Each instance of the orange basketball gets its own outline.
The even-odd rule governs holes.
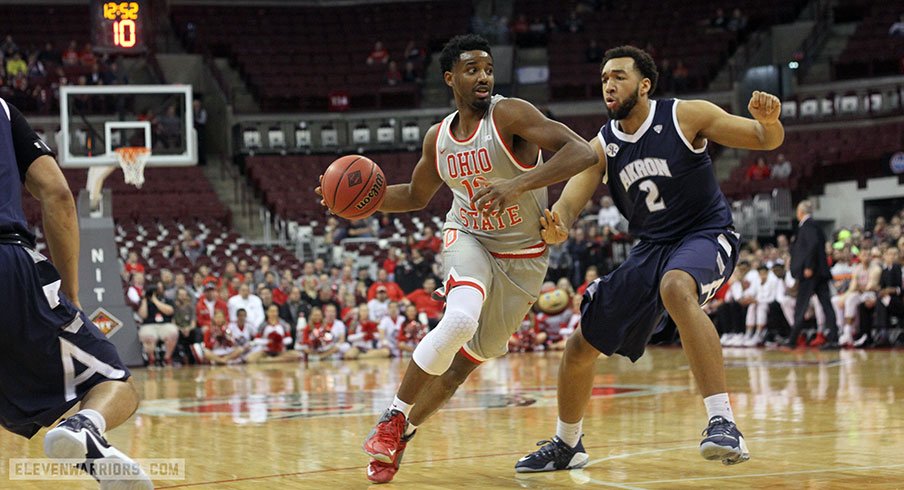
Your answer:
[[[382,203],[385,196],[386,180],[383,171],[371,160],[366,157],[358,155],[349,155],[338,158],[330,165],[325,172],[321,183],[323,198],[326,204],[334,214],[347,219],[361,219],[372,215]]]

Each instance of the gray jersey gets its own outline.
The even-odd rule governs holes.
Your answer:
[[[438,130],[436,143],[437,169],[440,176],[453,193],[453,204],[447,215],[444,229],[456,229],[474,236],[488,251],[496,253],[516,253],[523,250],[534,249],[541,243],[539,219],[547,205],[547,193],[545,188],[526,192],[499,214],[483,218],[470,203],[470,199],[483,182],[510,179],[543,163],[539,154],[537,160],[528,164],[520,162],[500,136],[494,124],[493,110],[504,97],[497,95],[492,98],[490,106],[474,133],[464,141],[456,139],[451,132],[451,126],[458,113],[452,113],[443,120]]]

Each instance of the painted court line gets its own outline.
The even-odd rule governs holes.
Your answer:
[[[772,476],[780,476],[821,473],[832,473],[848,471],[863,471],[881,469],[900,468],[904,468],[904,464],[893,464],[891,465],[854,466],[830,468],[807,470],[798,470],[782,472],[760,473],[723,476],[701,477],[695,477],[675,479],[656,480],[636,482],[632,483],[639,484],[652,484],[715,480],[745,478],[750,478]]]
[[[592,460],[580,471],[589,483],[628,490],[645,490],[640,485],[745,478],[802,474],[829,473],[848,471],[861,471],[904,467],[904,464],[823,468],[808,470],[798,470],[783,472],[704,477],[691,477],[687,478],[620,483],[596,479],[585,474],[587,468],[602,462],[679,450],[696,449],[698,444],[683,444],[660,448],[612,455]],[[228,479],[182,483],[157,487],[161,489],[186,488],[190,487],[289,477],[300,477],[313,474],[363,470],[363,464],[350,467],[326,468],[317,470],[248,476],[244,476]],[[751,440],[758,441],[773,441],[827,438],[839,437],[847,431],[833,431],[823,433],[790,435],[771,437],[754,436]],[[522,455],[524,453],[509,453],[483,454],[426,460],[410,461],[405,464],[412,465],[449,461]],[[900,426],[858,431],[862,434],[889,433],[901,432],[904,428]],[[613,446],[587,446],[588,449],[601,449]],[[513,478],[513,482],[519,481]]]

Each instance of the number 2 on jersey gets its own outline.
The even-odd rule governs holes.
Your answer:
[[[658,186],[653,181],[648,179],[643,181],[638,184],[641,190],[647,192],[646,204],[650,212],[660,211],[666,208],[664,201],[660,198]]]

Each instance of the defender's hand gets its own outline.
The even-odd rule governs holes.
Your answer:
[[[762,124],[771,124],[777,122],[781,113],[781,102],[777,97],[766,92],[754,91],[750,99],[748,106],[748,110],[755,119]]]
[[[482,183],[471,199],[471,203],[477,210],[485,215],[491,215],[495,213],[502,213],[506,207],[514,202],[522,193],[512,179],[494,182],[490,182]]]
[[[540,217],[541,230],[540,233],[542,238],[547,244],[554,245],[565,241],[568,237],[568,229],[561,223],[559,214],[546,209],[544,212],[544,216]]]

